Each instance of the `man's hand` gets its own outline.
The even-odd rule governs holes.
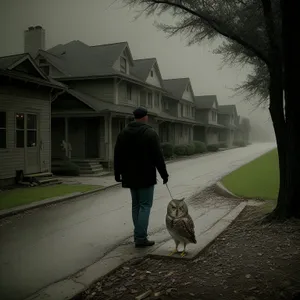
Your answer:
[[[118,182],[122,182],[121,177],[120,175],[116,175],[115,173],[115,181]]]
[[[168,183],[168,177],[167,177],[163,179],[163,183],[164,185]]]

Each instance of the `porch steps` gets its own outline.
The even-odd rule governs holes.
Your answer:
[[[79,166],[80,170],[80,176],[87,177],[98,177],[103,176],[108,174],[108,172],[105,172],[105,171],[100,161],[96,159],[89,159],[91,160],[85,159],[82,160],[72,159],[72,162]]]
[[[28,182],[34,185],[44,185],[42,186],[49,185],[54,185],[63,183],[56,177],[55,178],[51,172],[42,172],[44,173],[25,174],[23,180],[24,182]]]

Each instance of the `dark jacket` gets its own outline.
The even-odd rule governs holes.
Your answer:
[[[114,169],[116,178],[121,177],[122,181],[122,186],[128,188],[145,188],[157,184],[156,168],[158,171],[162,179],[167,179],[169,175],[168,175],[158,135],[151,126],[144,123],[132,122],[119,134],[116,142],[114,154]]]

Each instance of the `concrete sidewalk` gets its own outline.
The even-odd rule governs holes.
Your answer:
[[[197,242],[197,245],[190,244],[187,248],[188,254],[183,258],[180,255],[168,256],[171,251],[174,250],[174,243],[164,226],[150,234],[150,238],[156,241],[156,245],[152,247],[143,249],[135,249],[132,238],[125,240],[117,247],[103,256],[100,260],[70,277],[48,286],[25,300],[32,300],[36,299],[45,300],[60,300],[71,299],[82,292],[101,277],[112,271],[131,259],[149,256],[165,257],[171,259],[193,259],[197,255],[231,224],[246,206],[246,202],[227,200],[222,197],[215,196],[213,199],[201,199],[201,194],[188,203],[192,218],[194,219]]]

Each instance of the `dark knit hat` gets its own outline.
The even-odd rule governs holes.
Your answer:
[[[148,113],[147,109],[143,107],[140,107],[136,108],[133,112],[134,118],[136,119],[140,119],[146,116]]]

